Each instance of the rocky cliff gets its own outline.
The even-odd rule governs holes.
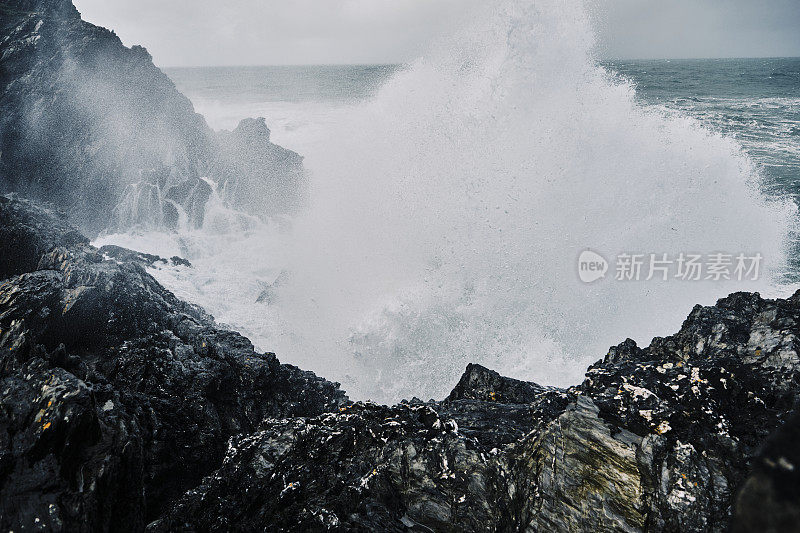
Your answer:
[[[678,333],[641,348],[628,339],[587,370],[585,382],[564,390],[504,377],[472,364],[444,401],[411,401],[392,406],[349,402],[338,385],[278,361],[273,353],[257,353],[247,339],[222,327],[200,309],[179,300],[147,274],[146,266],[165,259],[116,247],[93,248],[82,232],[134,225],[174,227],[182,210],[192,224],[202,224],[205,204],[213,193],[254,214],[292,209],[303,195],[300,156],[271,144],[264,120],[246,120],[233,132],[214,134],[141,48],[126,49],[113,33],[84,22],[69,0],[0,0],[0,188],[58,204],[64,212],[12,195],[0,196],[0,530],[19,531],[710,531],[800,531],[800,416],[796,410],[800,373],[800,295],[771,301],[741,292],[692,311]]]
[[[5,530],[246,531],[728,531],[796,531],[799,513],[796,399],[800,365],[797,337],[800,332],[800,294],[785,300],[765,300],[756,294],[736,293],[710,307],[695,307],[678,333],[641,348],[626,340],[588,369],[584,383],[564,390],[506,378],[472,364],[445,401],[413,401],[392,406],[348,402],[336,385],[255,351],[246,339],[217,325],[202,310],[177,300],[143,269],[158,258],[119,249],[96,250],[58,214],[15,197],[0,197],[0,502],[0,528]]]
[[[158,517],[171,500],[193,487],[222,464],[230,436],[255,431],[265,418],[318,415],[335,409],[347,399],[336,385],[291,366],[281,365],[273,354],[256,353],[248,339],[218,326],[200,309],[179,301],[145,272],[140,259],[118,260],[96,250],[60,216],[22,200],[0,197],[0,390],[0,529],[6,531],[35,529],[73,531],[142,530],[149,521]]]
[[[155,67],[146,49],[136,46],[127,49],[113,32],[82,21],[70,0],[1,0],[0,5],[0,191],[17,191],[31,197],[52,202],[67,211],[71,221],[92,234],[104,229],[126,229],[135,225],[153,228],[175,228],[182,210],[192,225],[203,223],[204,206],[212,193],[212,186],[202,178],[210,178],[231,205],[256,215],[281,214],[296,208],[305,192],[301,157],[271,143],[264,121],[246,121],[232,133],[214,134],[168,77]]]

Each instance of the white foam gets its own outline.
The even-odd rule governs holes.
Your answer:
[[[592,59],[593,36],[585,11],[575,2],[506,0],[481,9],[472,23],[393,78],[370,104],[352,108],[324,125],[324,134],[305,141],[303,154],[312,176],[312,205],[294,222],[291,236],[269,224],[227,234],[207,229],[178,237],[196,268],[156,272],[163,283],[251,336],[260,348],[274,350],[284,360],[341,382],[352,397],[392,402],[404,397],[444,397],[469,361],[481,363],[513,377],[563,386],[579,382],[587,364],[604,356],[606,348],[630,336],[645,345],[652,336],[673,333],[695,303],[709,303],[733,290],[776,290],[771,277],[784,267],[785,241],[794,213],[788,204],[769,203],[758,191],[758,173],[736,142],[704,129],[694,120],[637,105],[632,88],[612,79]],[[576,269],[577,256],[587,247],[602,253],[759,252],[764,256],[766,276],[754,283],[669,282],[580,282]],[[259,292],[286,269],[291,275],[275,290],[272,304],[254,304]]]

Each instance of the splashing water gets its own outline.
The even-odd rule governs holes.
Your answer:
[[[615,80],[592,59],[593,36],[587,14],[577,2],[509,0],[476,9],[473,23],[440,43],[431,53],[395,75],[371,102],[348,110],[303,151],[312,182],[311,204],[290,226],[249,220],[235,227],[223,222],[237,216],[222,205],[212,206],[204,226],[167,237],[162,234],[110,236],[101,240],[167,255],[187,255],[195,268],[169,267],[155,273],[165,285],[251,337],[260,348],[276,351],[281,359],[341,382],[351,397],[389,402],[412,396],[441,398],[450,390],[468,362],[477,362],[518,378],[559,385],[578,383],[588,363],[602,357],[608,347],[630,336],[640,342],[674,331],[695,303],[709,303],[733,290],[774,290],[772,280],[785,265],[785,243],[795,214],[788,204],[767,201],[758,191],[758,171],[734,141],[703,129],[694,119],[637,105],[632,88]],[[585,285],[577,275],[577,256],[588,247],[610,258],[619,253],[762,253],[765,273],[758,282],[618,281],[609,278]]]

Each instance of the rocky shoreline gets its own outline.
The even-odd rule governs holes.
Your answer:
[[[349,402],[338,385],[254,351],[250,341],[215,324],[203,310],[178,300],[146,272],[139,253],[102,254],[56,212],[14,196],[0,198],[0,275],[0,529],[169,531],[249,530],[474,531],[726,531],[787,531],[798,526],[798,456],[795,441],[800,422],[794,412],[799,379],[800,294],[784,300],[763,300],[758,294],[736,293],[709,307],[696,306],[677,335],[656,339],[644,350],[628,339],[588,369],[584,383],[564,390],[506,378],[471,364],[446,400],[435,402],[410,401],[393,406]]]
[[[234,207],[251,215],[262,216],[290,213],[298,207],[305,194],[305,176],[300,155],[272,143],[264,119],[245,119],[233,132],[214,132],[170,79],[154,65],[149,54],[142,46],[125,47],[115,32],[84,22],[70,0],[0,0],[0,192],[18,192],[30,198],[52,203],[67,212],[72,223],[88,234],[134,228],[175,230],[181,223],[200,228],[204,222],[206,205],[214,193]]]
[[[85,23],[69,0],[0,0],[0,192],[0,226],[0,531],[14,531],[800,531],[800,414],[796,411],[800,374],[800,292],[786,299],[769,300],[752,293],[735,293],[709,307],[694,307],[679,332],[642,348],[626,339],[588,369],[584,382],[564,390],[508,378],[471,364],[445,400],[425,402],[415,399],[392,406],[350,401],[337,384],[255,351],[250,340],[220,325],[202,309],[177,299],[145,270],[154,263],[190,264],[180,257],[164,258],[112,246],[95,249],[83,233],[152,224],[173,230],[180,215],[201,226],[206,203],[214,193],[244,212],[259,216],[291,211],[302,194],[301,156],[272,144],[264,120],[244,120],[234,132],[214,133],[141,47],[125,48],[113,32]],[[200,176],[213,176],[218,190]]]
[[[0,529],[21,530],[41,524],[52,530],[138,530],[166,509],[166,505],[219,466],[231,436],[256,430],[266,417],[312,416],[336,409],[347,400],[337,385],[290,366],[280,364],[274,354],[257,354],[248,340],[235,333],[219,328],[201,309],[179,301],[147,274],[138,260],[122,261],[105,257],[58,216],[27,201],[0,197],[1,248],[3,258],[25,258],[19,261],[3,261],[0,291],[0,498]]]

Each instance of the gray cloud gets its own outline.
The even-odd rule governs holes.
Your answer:
[[[456,23],[470,4],[485,0],[247,0],[117,0],[75,0],[87,20],[115,29],[126,44],[144,44],[160,66],[334,63],[379,63],[408,61],[423,52],[427,44],[446,27]],[[723,57],[800,55],[800,0],[595,0],[592,11],[597,22],[600,55],[610,57]]]
[[[600,0],[593,10],[600,37],[600,54],[607,57],[637,58],[739,57],[800,56],[800,0]]]

